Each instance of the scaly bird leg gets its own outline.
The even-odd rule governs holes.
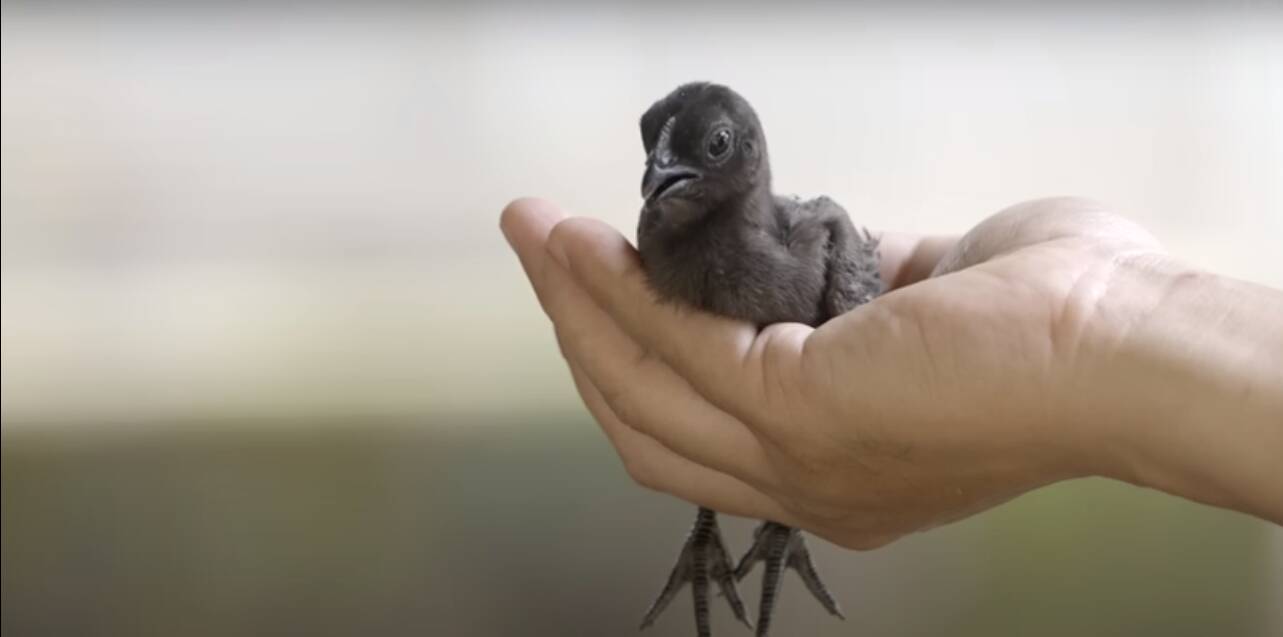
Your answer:
[[[756,632],[758,637],[766,637],[770,628],[774,607],[780,586],[782,573],[785,568],[792,568],[798,573],[807,588],[830,614],[845,619],[838,605],[819,577],[800,532],[796,529],[765,520],[754,532],[754,544],[741,560],[735,570],[735,580],[742,580],[759,561],[765,562],[765,566]]]
[[[646,613],[641,624],[642,629],[648,628],[672,600],[683,585],[688,582],[692,585],[697,633],[701,637],[709,637],[711,633],[708,603],[709,580],[716,582],[738,619],[751,629],[752,627],[735,584],[735,573],[724,546],[714,510],[700,507],[693,527],[663,589]]]

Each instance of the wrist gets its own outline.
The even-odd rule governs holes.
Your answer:
[[[1283,524],[1283,463],[1278,459],[1283,439],[1283,292],[1195,270],[1165,256],[1148,255],[1121,261],[1097,303],[1091,330],[1083,339],[1091,390],[1081,429],[1089,434],[1082,448],[1097,458],[1093,472],[1211,504],[1251,513]]]

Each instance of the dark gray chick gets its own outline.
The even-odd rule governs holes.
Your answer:
[[[876,238],[857,230],[843,209],[826,196],[806,201],[773,195],[765,138],[757,115],[745,99],[727,87],[708,83],[684,84],[648,108],[639,124],[647,157],[641,191],[645,201],[639,220],[638,246],[649,280],[661,299],[675,301],[761,326],[779,322],[799,322],[814,326],[870,300],[881,292]],[[840,609],[819,578],[799,530],[766,520],[755,530],[753,546],[734,568],[730,565],[713,510],[702,508],[663,590],[644,616],[642,627],[648,627],[687,581],[692,585],[698,636],[709,636],[708,597],[709,581],[717,583],[738,618],[751,627],[735,586],[759,561],[766,563],[756,629],[760,637],[768,633],[783,568],[794,568],[810,591],[830,613],[842,617]]]

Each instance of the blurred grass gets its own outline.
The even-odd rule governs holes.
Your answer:
[[[21,635],[434,634],[495,635],[632,634],[642,611],[661,583],[694,511],[688,505],[638,489],[626,479],[609,447],[584,415],[573,413],[417,422],[356,421],[309,428],[246,423],[96,433],[90,429],[5,428],[3,439],[3,631]],[[1042,635],[1265,635],[1270,598],[1266,579],[1268,526],[1250,518],[1105,481],[1078,481],[1041,490],[977,518],[909,538],[873,553],[850,553],[815,540],[820,567],[848,611],[845,624],[824,616],[793,579],[785,588],[780,628],[802,634],[939,635],[1037,634]],[[689,599],[681,596],[651,634],[690,634]],[[745,549],[752,521],[727,519],[723,527],[733,553]],[[720,606],[714,615],[719,634],[743,633]],[[756,606],[757,582],[745,582],[745,596]]]

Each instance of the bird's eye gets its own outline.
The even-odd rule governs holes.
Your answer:
[[[714,159],[721,159],[728,153],[731,148],[732,135],[730,129],[722,127],[716,130],[709,138],[707,146],[707,151],[710,157]]]

